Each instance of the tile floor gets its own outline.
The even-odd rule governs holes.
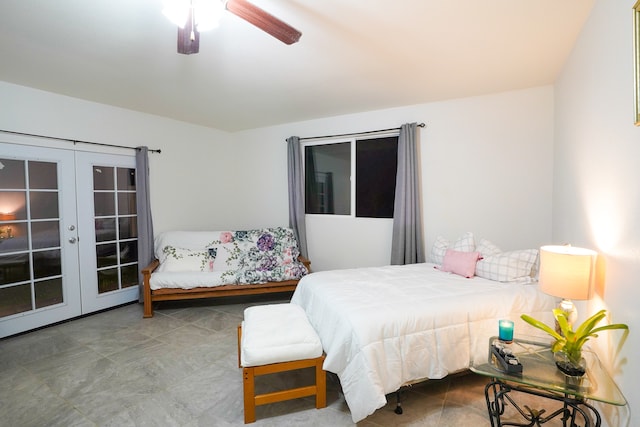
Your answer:
[[[237,325],[242,319],[244,309],[249,305],[289,301],[286,294],[277,300],[227,298],[224,302],[212,300],[159,304],[152,319],[142,319],[142,305],[133,304],[21,335],[0,340],[0,424],[8,426],[242,426],[243,421],[241,372],[237,365]],[[485,378],[470,373],[411,386],[402,395],[403,415],[395,415],[395,394],[387,395],[389,404],[357,424],[361,426],[489,426],[484,397]],[[328,408],[316,410],[313,397],[258,407],[256,426],[354,426],[335,375],[328,374]],[[291,378],[279,377],[267,380],[274,384],[284,381],[307,381],[303,372]]]

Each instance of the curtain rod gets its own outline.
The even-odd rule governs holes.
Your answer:
[[[308,137],[300,137],[299,140],[301,141],[305,140],[324,139],[341,137],[363,135],[386,132],[391,131],[400,130],[400,127],[394,128],[375,130],[360,132],[340,134],[320,136]],[[423,128],[427,125],[424,123],[418,123],[417,127]]]
[[[72,142],[74,145],[79,143],[100,146],[128,149],[136,150],[139,148],[135,147],[126,146],[111,144],[94,142],[57,137],[42,135],[12,131],[0,129],[0,132],[17,135],[35,137],[43,138],[61,141]],[[147,151],[154,153],[161,153],[161,149],[150,149]]]

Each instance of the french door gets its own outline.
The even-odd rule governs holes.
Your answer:
[[[76,156],[78,227],[82,232],[79,236],[78,246],[79,250],[82,309],[84,314],[136,300],[139,296],[138,281],[138,266],[135,163],[135,157],[79,152]]]
[[[133,156],[122,156],[21,145],[0,142],[0,338],[138,299],[137,226],[135,199],[135,162]]]

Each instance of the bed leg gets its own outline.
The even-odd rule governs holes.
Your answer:
[[[403,413],[403,410],[401,404],[401,389],[400,389],[396,391],[396,396],[397,404],[395,409],[394,412],[399,415]]]

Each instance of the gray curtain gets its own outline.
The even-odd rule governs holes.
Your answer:
[[[144,268],[154,259],[154,236],[150,202],[149,181],[149,170],[148,147],[143,146],[136,149],[136,192],[137,214],[138,236],[138,260],[139,282],[139,302],[143,302],[143,283],[141,271]]]
[[[287,139],[288,177],[289,211],[289,227],[293,229],[295,235],[298,241],[300,251],[302,256],[308,258],[306,234],[305,209],[305,203],[303,186],[305,181],[303,174],[302,157],[299,139],[296,135]]]
[[[392,238],[391,265],[398,265],[418,263],[425,262],[423,235],[421,201],[419,187],[419,171],[417,155],[417,123],[401,125],[398,141],[398,161],[396,181]]]

